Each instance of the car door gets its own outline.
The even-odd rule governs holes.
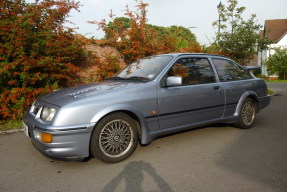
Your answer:
[[[214,70],[207,58],[203,57],[185,57],[179,58],[170,68],[162,79],[162,85],[158,87],[158,97],[159,123],[160,129],[165,129],[174,128],[191,125],[193,124],[207,122],[221,118],[223,114],[225,101],[224,96],[224,91],[221,86],[221,84],[216,81]],[[178,86],[168,86],[164,85],[167,78],[173,76],[182,77],[182,84]]]
[[[257,92],[256,88],[254,88],[258,86],[257,85],[248,71],[245,70],[233,61],[221,58],[215,58],[217,57],[211,59],[217,71],[218,77],[225,91],[226,99],[226,106],[224,111],[224,117],[229,117],[234,115],[237,106],[240,99],[244,92],[246,92],[248,89]]]

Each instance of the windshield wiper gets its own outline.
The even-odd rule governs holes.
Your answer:
[[[128,80],[135,80],[146,81],[150,81],[150,79],[145,77],[137,76],[134,76],[126,78]]]
[[[130,80],[145,81],[149,81],[150,79],[145,77],[135,76],[129,77],[123,78],[125,77],[121,77],[115,76],[117,77],[112,77],[105,80]]]
[[[115,76],[117,77],[113,77],[105,79],[106,80],[126,80],[126,78]]]

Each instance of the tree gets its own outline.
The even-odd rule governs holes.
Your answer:
[[[130,21],[130,27],[126,28],[121,22],[115,22],[114,16],[111,11],[110,17],[114,25],[117,25],[111,29],[104,18],[101,22],[94,21],[90,21],[90,23],[96,24],[109,36],[108,43],[110,45],[116,47],[118,51],[122,54],[126,63],[130,63],[137,59],[155,54],[173,52],[177,49],[173,38],[165,36],[159,36],[157,31],[147,26],[147,19],[146,14],[147,12],[146,7],[149,5],[142,1],[138,1],[137,9],[135,11],[131,11],[127,4],[125,11],[125,15]]]
[[[262,25],[257,24],[256,15],[252,14],[249,19],[245,20],[242,18],[242,14],[243,14],[246,8],[244,7],[238,7],[238,0],[228,0],[228,6],[223,5],[220,9],[221,24],[217,21],[213,22],[213,26],[221,27],[220,28],[222,32],[216,34],[216,43],[219,47],[220,51],[228,53],[230,57],[239,62],[247,59],[254,54],[257,53],[258,43],[259,41],[261,42],[260,47],[265,47],[261,44],[265,42],[259,39],[259,31]]]
[[[113,33],[114,32],[119,33],[123,30],[125,30],[129,28],[130,28],[131,24],[131,19],[126,17],[117,17],[112,21],[111,21],[107,24],[105,32],[106,32],[105,37],[107,39],[111,38]]]
[[[197,43],[196,37],[189,29],[182,26],[176,26],[164,27],[155,25],[147,24],[146,25],[147,30],[148,30],[152,31],[158,35],[154,38],[164,39],[165,37],[169,37],[174,38],[176,47],[177,49],[190,47],[190,43]],[[131,27],[132,21],[130,18],[124,17],[116,17],[115,19],[107,24],[105,32],[106,32],[105,37],[107,39],[113,38],[112,37],[113,32],[115,32],[115,34],[119,34],[121,31],[129,29]]]
[[[274,73],[278,74],[280,80],[281,79],[286,80],[287,78],[287,50],[286,46],[285,48],[280,47],[278,48],[274,48],[275,53],[268,57],[268,58],[265,64],[266,64],[268,72],[269,73],[274,74]]]
[[[196,37],[189,29],[182,26],[176,26],[174,25],[169,27],[165,27],[147,24],[147,28],[151,28],[157,32],[159,36],[163,37],[167,36],[173,38],[175,41],[176,47],[177,49],[184,48],[189,48],[192,43],[198,43],[196,39]]]
[[[26,3],[25,0],[1,0],[0,5],[0,99],[0,119],[7,118],[17,119],[21,117],[23,112],[33,101],[40,94],[51,91],[58,88],[67,86],[71,84],[75,81],[77,68],[74,64],[83,53],[82,43],[75,39],[71,29],[66,29],[63,25],[67,20],[69,12],[73,9],[77,10],[80,5],[72,0],[57,0],[59,1],[44,0],[34,3]]]
[[[125,17],[118,17],[114,18],[114,16],[111,11],[110,18],[113,20],[110,22],[108,24],[104,18],[101,22],[94,21],[90,21],[90,23],[98,25],[106,34],[107,40],[109,45],[117,48],[118,51],[123,55],[125,62],[130,63],[137,59],[147,56],[158,54],[174,52],[200,52],[202,47],[196,42],[196,38],[194,34],[187,28],[180,26],[163,27],[159,26],[151,25],[147,23],[147,4],[140,0],[137,6],[135,11],[130,10],[127,4],[125,11]]]
[[[167,28],[168,33],[176,39],[177,43],[177,48],[186,48],[190,47],[190,43],[192,42],[196,42],[197,43],[196,37],[189,29],[182,26],[172,26]]]

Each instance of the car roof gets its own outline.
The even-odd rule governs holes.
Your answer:
[[[161,54],[164,55],[169,55],[174,57],[185,56],[183,55],[200,56],[212,56],[221,57],[229,59],[228,57],[221,55],[212,54],[206,53],[169,53],[167,54]]]

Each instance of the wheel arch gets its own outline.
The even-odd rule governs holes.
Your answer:
[[[247,98],[250,98],[254,100],[258,108],[258,95],[253,91],[248,91],[246,92],[243,94],[242,94],[241,98],[240,98],[236,108],[234,116],[238,116],[240,112],[242,106],[244,102]]]
[[[151,140],[151,138],[148,132],[148,126],[146,121],[142,113],[132,106],[130,105],[121,104],[114,106],[110,106],[103,109],[94,115],[90,122],[93,123],[95,123],[95,128],[97,124],[102,118],[103,118],[113,113],[121,112],[126,114],[128,115],[136,121],[138,126],[137,127],[139,139],[141,144],[146,144],[150,142]]]

